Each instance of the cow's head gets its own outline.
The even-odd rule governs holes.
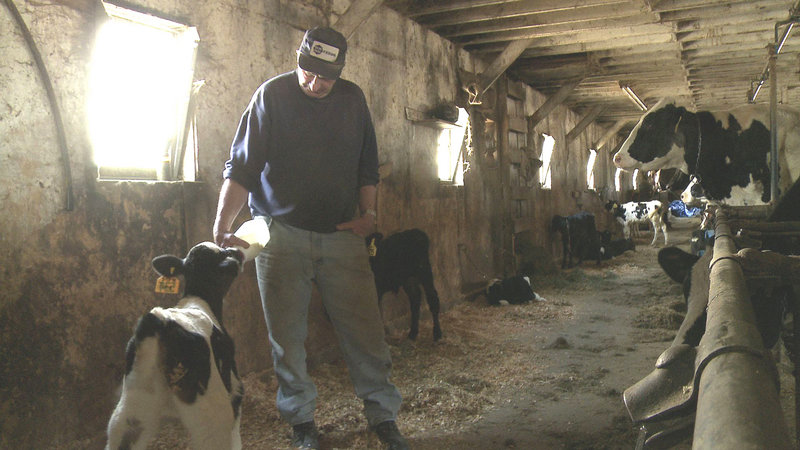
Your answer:
[[[698,179],[696,177],[692,177],[688,185],[681,194],[680,198],[686,205],[693,206],[698,206],[707,201],[704,190]]]
[[[644,171],[672,168],[676,168],[688,173],[687,167],[684,158],[686,139],[684,135],[685,124],[680,126],[686,109],[677,105],[673,99],[663,99],[644,114],[613,158],[615,165],[621,169],[630,170],[637,169]]]

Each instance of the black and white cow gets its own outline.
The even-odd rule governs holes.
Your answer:
[[[574,256],[578,259],[577,266],[585,259],[596,259],[598,266],[602,258],[603,251],[600,243],[600,239],[596,228],[594,215],[585,211],[568,216],[555,215],[551,221],[551,231],[561,233],[563,251],[562,268],[572,267],[572,260]]]
[[[156,307],[140,318],[126,349],[126,365],[121,397],[109,421],[107,449],[144,449],[157,433],[162,417],[178,417],[185,426],[195,449],[241,449],[241,440],[239,430],[243,386],[238,375],[234,359],[234,344],[222,324],[223,297],[240,271],[243,255],[237,249],[223,249],[210,242],[195,245],[183,259],[170,255],[162,255],[153,259],[152,266],[163,277],[183,277],[185,282],[184,295],[175,307],[167,309]]]
[[[650,245],[655,246],[659,229],[663,232],[665,246],[668,242],[668,226],[667,218],[668,210],[658,199],[645,202],[634,202],[620,203],[612,201],[607,202],[605,207],[618,221],[623,227],[624,238],[631,239],[631,227],[637,224],[649,222],[653,229],[653,238]]]
[[[534,301],[545,301],[545,299],[535,292],[533,290],[530,277],[519,275],[503,279],[494,279],[489,282],[486,289],[486,294],[487,302],[491,305],[524,304]]]
[[[402,286],[410,302],[411,320],[409,338],[413,340],[418,336],[422,292],[420,286],[424,290],[426,299],[433,322],[433,339],[438,340],[443,336],[439,321],[440,303],[438,293],[435,288],[433,274],[429,256],[429,239],[426,233],[419,229],[410,229],[396,233],[384,238],[381,233],[374,233],[366,237],[367,246],[370,250],[370,260],[379,299],[387,292],[397,293]]]
[[[613,158],[616,166],[628,170],[638,169],[648,171],[675,167],[695,180],[687,187],[682,198],[687,204],[693,200],[692,188],[697,195],[702,191],[694,185],[701,183],[704,196],[710,201],[734,206],[764,204],[770,200],[770,178],[769,155],[770,150],[769,105],[747,105],[728,111],[713,112],[707,111],[692,112],[665,98],[644,114]],[[778,112],[778,152],[780,167],[780,189],[784,193],[800,174],[800,112],[782,106]]]

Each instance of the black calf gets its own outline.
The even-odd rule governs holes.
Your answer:
[[[433,340],[439,340],[442,336],[439,320],[439,312],[440,308],[439,297],[434,285],[433,275],[429,257],[429,238],[421,229],[410,229],[392,235],[384,239],[382,233],[374,233],[366,238],[367,245],[375,248],[375,253],[370,255],[370,262],[374,275],[379,300],[386,292],[390,291],[397,294],[401,286],[410,300],[411,320],[409,338],[413,340],[418,336],[422,289],[424,293],[433,321]]]
[[[562,268],[572,267],[572,260],[573,256],[578,259],[577,266],[585,259],[596,259],[598,266],[600,263],[602,255],[598,233],[596,229],[594,215],[588,212],[583,211],[576,214],[564,217],[557,215],[552,218],[551,225],[552,231],[557,231],[561,233],[563,251]]]

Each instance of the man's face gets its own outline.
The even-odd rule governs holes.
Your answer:
[[[299,84],[303,92],[310,97],[315,98],[323,98],[329,94],[337,79],[326,78],[312,72],[306,71],[299,67],[298,66],[297,71]]]

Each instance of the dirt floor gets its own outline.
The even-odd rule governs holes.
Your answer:
[[[454,306],[440,317],[445,337],[437,343],[432,343],[430,321],[423,321],[417,342],[409,341],[402,335],[389,336],[394,365],[393,378],[404,398],[398,424],[414,449],[634,449],[638,431],[629,418],[622,400],[623,391],[649,373],[660,353],[667,348],[682,320],[685,309],[680,287],[665,276],[656,261],[657,248],[648,247],[650,239],[645,232],[635,250],[597,266],[592,262],[554,276],[534,279],[535,290],[547,300],[520,306],[489,307],[483,297]],[[322,432],[321,444],[324,449],[381,449],[377,436],[369,432],[343,362],[320,366],[310,373],[320,389],[316,420]],[[243,405],[242,438],[245,449],[288,449],[290,429],[279,419],[274,404],[276,384],[272,371],[245,376],[246,396]],[[150,449],[186,448],[184,431],[170,424]],[[689,229],[675,229],[670,235],[670,244],[689,249]],[[793,410],[793,381],[789,381],[784,395]],[[672,448],[690,448],[691,442],[685,442]]]

